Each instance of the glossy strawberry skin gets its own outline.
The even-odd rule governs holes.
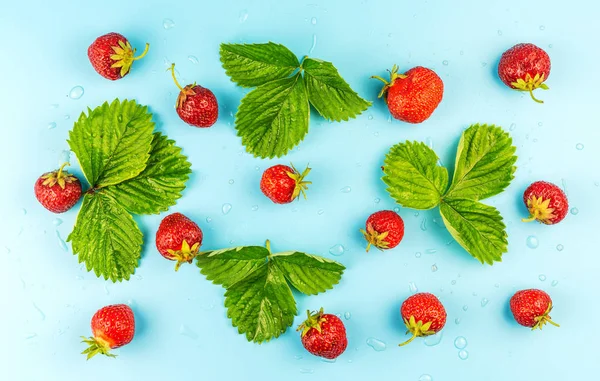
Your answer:
[[[554,217],[546,220],[538,220],[545,224],[552,225],[562,221],[568,213],[569,208],[567,196],[557,185],[543,181],[536,181],[529,186],[525,191],[523,195],[523,200],[527,208],[528,206],[528,201],[534,197],[543,199],[544,200],[550,200],[548,207],[552,209]]]
[[[135,330],[135,321],[133,312],[130,307],[124,304],[116,304],[103,307],[94,314],[91,321],[91,329],[94,338],[107,344],[112,349],[123,346],[131,342],[134,336]]]
[[[396,247],[402,241],[404,234],[404,223],[401,217],[396,212],[389,210],[383,210],[374,213],[367,218],[366,225],[366,232],[369,232],[371,227],[377,234],[388,233],[384,240],[388,244],[384,246],[374,245],[382,249],[391,249]]]
[[[421,123],[429,118],[442,100],[444,87],[442,80],[433,70],[419,66],[408,70],[405,74],[405,78],[396,78],[388,89],[386,98],[388,107],[391,114],[394,118],[408,123],[416,124]]]
[[[536,318],[546,314],[552,301],[549,295],[544,291],[536,289],[529,289],[516,292],[510,299],[510,308],[516,321],[521,325],[527,327],[534,327],[537,323]]]
[[[113,47],[118,46],[120,41],[127,45],[128,41],[122,34],[112,32],[99,37],[88,47],[88,57],[95,70],[103,77],[113,81],[122,78],[119,67],[110,67],[116,62],[110,57],[115,54]]]
[[[53,172],[48,172],[38,178],[34,186],[34,192],[37,199],[44,208],[54,213],[63,213],[69,210],[77,203],[81,196],[82,192],[82,187],[80,181],[74,175],[68,175],[73,178],[73,182],[66,182],[64,189],[57,183],[52,185],[44,185],[45,180],[44,176],[51,174]]]
[[[303,345],[307,351],[314,355],[329,359],[334,359],[341,355],[346,349],[348,344],[345,327],[341,319],[334,315],[330,314],[323,314],[321,318],[325,320],[320,325],[321,333],[315,328],[311,328],[302,336],[301,340]]]
[[[263,194],[277,204],[285,204],[293,202],[293,194],[297,184],[295,180],[288,175],[293,174],[297,172],[292,168],[288,166],[279,164],[271,167],[264,171],[260,183],[260,188]]]
[[[177,251],[182,249],[184,239],[190,247],[196,244],[201,245],[203,237],[202,231],[197,224],[181,213],[174,213],[165,217],[160,224],[156,234],[156,246],[161,255],[165,258],[171,260],[177,259],[168,250]]]
[[[535,77],[538,73],[541,77],[542,73],[545,81],[549,77],[551,66],[550,58],[544,50],[531,43],[521,43],[514,46],[503,53],[498,66],[498,74],[503,83],[509,87],[515,89],[514,83],[519,79],[526,81],[528,76]]]
[[[415,321],[421,321],[425,324],[426,323],[431,322],[430,330],[436,333],[440,331],[445,326],[447,315],[444,307],[437,297],[430,293],[417,293],[407,298],[403,303],[401,307],[401,315],[404,320],[410,320],[411,316],[413,316]]]
[[[176,110],[180,118],[186,123],[192,126],[203,128],[211,127],[218,120],[218,103],[216,98],[212,91],[199,85],[188,85],[180,92],[177,104]]]

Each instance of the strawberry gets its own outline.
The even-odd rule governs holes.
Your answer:
[[[521,91],[528,91],[532,99],[540,104],[544,102],[539,100],[533,95],[533,91],[539,88],[547,90],[548,86],[543,83],[548,77],[550,73],[551,63],[548,54],[542,49],[531,43],[521,43],[514,46],[503,53],[499,62],[498,69],[498,73],[500,78],[504,84],[513,89]]]
[[[180,213],[174,213],[165,217],[160,224],[156,234],[156,246],[161,255],[166,259],[178,261],[174,269],[177,271],[182,263],[186,262],[191,263],[193,259],[197,254],[203,238],[203,232],[196,223]]]
[[[284,204],[289,203],[303,195],[306,200],[306,191],[312,182],[304,180],[312,168],[307,167],[301,175],[292,164],[291,166],[279,165],[275,165],[265,170],[262,176],[260,184],[260,188],[264,195],[277,204]]]
[[[54,213],[62,213],[67,211],[73,207],[78,201],[82,193],[82,185],[77,177],[66,172],[63,168],[69,163],[64,163],[58,170],[46,173],[39,177],[34,186],[34,192],[37,199],[43,207]]]
[[[123,346],[131,342],[134,336],[135,330],[135,321],[133,312],[131,308],[124,304],[117,304],[104,307],[97,311],[93,316],[91,322],[92,337],[88,338],[82,336],[82,342],[89,346],[81,354],[87,354],[88,360],[97,354],[102,354],[111,357],[117,357],[109,351]]]
[[[307,310],[307,320],[300,325],[297,330],[302,331],[301,336],[301,340],[303,345],[307,351],[314,355],[329,359],[334,359],[341,355],[345,350],[348,344],[345,327],[341,319],[334,315],[330,314],[324,314],[322,307],[319,312],[312,313]]]
[[[538,181],[531,184],[525,191],[523,195],[523,200],[529,211],[530,217],[522,221],[529,222],[535,220],[548,225],[556,224],[564,219],[568,212],[568,202],[567,197],[563,191],[557,186],[551,183],[543,181]]]
[[[384,210],[371,214],[366,221],[366,229],[361,231],[368,243],[366,249],[367,253],[372,245],[381,250],[394,248],[400,243],[404,235],[404,223],[401,217],[396,212],[389,210]]]
[[[371,77],[384,81],[384,85],[378,97],[384,96],[390,112],[393,117],[402,121],[415,124],[420,123],[428,119],[442,100],[444,87],[442,80],[435,72],[430,69],[418,66],[409,70],[404,74],[398,74],[398,66],[394,65],[390,74],[390,82],[378,76]]]
[[[517,323],[523,326],[532,328],[532,330],[541,329],[547,322],[559,328],[559,325],[551,320],[550,313],[552,309],[552,301],[549,295],[544,291],[536,289],[529,289],[516,292],[510,299],[510,309]]]
[[[145,48],[141,55],[134,57],[136,50],[132,48],[128,40],[122,35],[118,33],[109,33],[97,38],[88,48],[88,57],[95,70],[102,76],[110,80],[117,80],[126,76],[129,72],[133,62],[142,58],[147,54],[150,44],[146,44]]]
[[[173,63],[169,69],[172,73],[173,80],[180,91],[177,99],[176,110],[180,118],[186,123],[192,126],[203,128],[210,127],[218,120],[218,104],[215,96],[212,91],[195,83],[182,87],[177,80],[175,74],[175,64]]]
[[[445,325],[447,315],[444,307],[435,295],[428,293],[418,293],[411,296],[404,301],[401,307],[401,315],[407,330],[407,334],[411,332],[413,336],[399,346],[407,345],[417,337],[432,335],[440,331]]]

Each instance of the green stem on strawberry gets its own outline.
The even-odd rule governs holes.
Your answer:
[[[183,92],[184,90],[184,89],[179,83],[176,77],[175,72],[175,63],[172,63],[171,67],[167,69],[167,71],[171,71],[172,77],[174,82],[179,89],[179,90]]]
[[[415,338],[419,336],[417,331],[413,331],[413,336],[406,341],[397,345],[402,346],[404,346],[408,344],[414,340]]]
[[[398,72],[399,68],[396,64],[394,64],[391,71],[389,69],[387,70],[390,74],[390,80],[388,81],[379,76],[371,76],[372,79],[377,79],[383,82],[384,84],[383,88],[382,89],[378,95],[378,99],[379,98],[383,97],[388,89],[394,85],[395,80],[399,78],[402,79],[406,78],[407,76],[403,74],[399,74]]]
[[[177,262],[175,266],[175,271],[178,271],[182,263],[192,263],[193,259],[198,255],[198,250],[201,243],[197,242],[190,247],[187,241],[183,240],[182,244],[181,249],[176,251],[172,250],[168,250],[169,253]]]
[[[60,178],[62,175],[63,171],[66,166],[70,165],[70,163],[68,162],[66,162],[62,164],[59,169],[57,173],[57,178]]]
[[[547,309],[546,310],[543,315],[535,317],[534,319],[536,323],[532,328],[532,330],[539,329],[541,330],[543,326],[547,323],[549,323],[557,327],[560,327],[560,325],[551,320],[551,318],[549,315],[552,309],[552,303],[550,302]]]
[[[135,61],[143,58],[144,57],[145,57],[149,50],[149,43],[146,43],[145,48],[141,55],[137,56],[138,57],[133,57],[132,60]],[[135,54],[136,50],[135,48],[133,51],[133,54]]]

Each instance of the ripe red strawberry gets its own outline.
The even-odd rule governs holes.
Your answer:
[[[371,77],[383,81],[385,84],[378,96],[380,97],[384,96],[390,112],[393,117],[402,121],[415,124],[420,123],[428,119],[442,100],[444,87],[442,80],[433,70],[418,66],[409,70],[404,74],[398,74],[398,66],[394,65],[390,74],[390,82],[378,76]]]
[[[191,263],[193,259],[197,254],[203,238],[203,232],[196,223],[180,213],[174,213],[165,217],[160,224],[156,234],[156,246],[161,255],[166,259],[178,261],[174,269],[177,271],[182,263],[186,262]]]
[[[322,307],[319,312],[312,313],[307,311],[308,318],[298,327],[297,331],[302,331],[301,336],[301,340],[303,345],[311,354],[329,359],[334,359],[341,355],[345,350],[348,344],[345,327],[341,319],[334,315],[330,314],[324,314]]]
[[[543,103],[543,101],[536,99],[533,94],[533,90],[540,88],[547,90],[548,86],[543,83],[549,77],[551,65],[550,59],[547,53],[542,49],[531,43],[521,43],[514,46],[503,53],[498,66],[498,73],[501,80],[509,87],[516,90],[529,92],[533,100],[539,103]]]
[[[210,127],[218,120],[218,104],[215,96],[212,91],[195,83],[182,87],[177,80],[175,74],[175,64],[173,63],[170,68],[174,82],[180,91],[177,99],[176,110],[180,118],[186,123],[192,126],[203,128]]]
[[[289,203],[300,197],[301,193],[306,200],[306,191],[312,182],[304,180],[312,168],[307,167],[301,175],[294,166],[276,165],[265,170],[262,176],[260,184],[260,188],[264,195],[277,204],[284,204]]]
[[[524,202],[530,213],[530,217],[522,221],[529,222],[535,220],[548,225],[556,224],[564,219],[568,212],[568,202],[567,197],[563,191],[557,186],[551,183],[543,181],[538,181],[531,184],[525,191],[523,195]]]
[[[92,337],[88,338],[82,336],[82,342],[88,344],[88,348],[81,353],[86,354],[88,360],[97,354],[102,354],[111,357],[117,357],[109,351],[123,346],[131,342],[134,336],[135,330],[135,321],[133,312],[131,308],[124,304],[108,305],[100,309],[93,316],[91,322]]]
[[[137,49],[133,49],[127,39],[122,35],[118,33],[109,33],[97,38],[88,48],[88,57],[93,67],[102,76],[110,80],[116,80],[122,78],[128,74],[134,61],[141,59],[147,54],[150,44],[146,44],[145,48],[141,55],[134,57]]]
[[[82,193],[82,187],[78,178],[63,170],[68,163],[64,163],[58,170],[46,173],[39,177],[34,186],[34,192],[37,199],[43,207],[54,213],[61,213],[65,212],[74,206],[78,201]]]
[[[368,243],[366,249],[367,253],[372,245],[381,250],[394,248],[400,243],[404,235],[404,223],[401,217],[396,212],[389,210],[382,210],[384,211],[379,211],[369,216],[366,222],[366,229],[361,231]]]
[[[447,315],[444,307],[435,295],[428,293],[418,293],[411,296],[404,301],[401,307],[401,315],[406,326],[407,330],[407,334],[411,332],[413,336],[405,342],[398,345],[402,346],[408,344],[417,337],[432,335],[440,331],[445,325]]]
[[[551,320],[550,313],[552,309],[552,301],[549,295],[544,291],[536,289],[529,289],[516,292],[510,299],[510,308],[516,321],[523,326],[532,328],[532,330],[541,329],[547,322],[558,327],[560,326]]]

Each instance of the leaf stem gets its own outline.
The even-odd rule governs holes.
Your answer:
[[[143,58],[148,53],[149,47],[149,43],[146,43],[145,48],[141,55],[132,58],[134,61]],[[135,54],[135,49],[134,52]]]
[[[182,90],[183,92],[183,88],[178,82],[176,77],[174,67],[175,69],[175,63],[172,63],[171,67],[167,69],[167,71],[171,70],[172,77],[174,81],[174,82],[181,92]]]

